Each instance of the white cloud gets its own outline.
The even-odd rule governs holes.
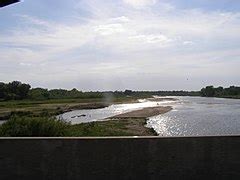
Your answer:
[[[110,35],[118,33],[124,32],[124,28],[123,28],[122,24],[116,23],[114,24],[98,25],[98,26],[94,28],[95,32],[99,33],[101,35]]]
[[[138,35],[129,37],[130,40],[135,40],[139,42],[140,43],[160,43],[162,44],[167,43],[172,41],[172,40],[165,36],[160,34],[161,35],[156,35],[151,34],[147,35]]]
[[[194,45],[194,42],[192,41],[185,41],[184,40],[183,45]]]
[[[224,76],[239,77],[239,72],[236,68],[240,66],[238,58],[240,55],[238,50],[240,39],[239,28],[240,30],[240,13],[235,13],[212,11],[208,12],[194,9],[192,10],[176,10],[168,12],[175,7],[166,4],[165,10],[153,11],[142,11],[137,8],[144,6],[147,7],[156,4],[158,1],[148,1],[144,0],[136,1],[125,0],[126,3],[138,9],[119,7],[91,0],[84,2],[88,4],[93,15],[85,19],[84,23],[80,22],[58,23],[41,19],[27,15],[19,15],[20,21],[19,27],[12,27],[7,34],[0,33],[0,41],[1,45],[0,52],[0,66],[3,67],[0,74],[1,78],[8,80],[20,77],[25,80],[43,82],[44,78],[49,83],[55,79],[60,79],[64,83],[90,77],[91,80],[103,76],[107,78],[123,78],[123,82],[127,85],[131,84],[130,77],[133,79],[140,74],[147,79],[151,77],[168,77],[173,79],[191,75],[198,78],[201,74],[208,74],[212,76]],[[225,67],[225,72],[219,71]]]
[[[109,19],[113,22],[118,23],[126,23],[130,22],[130,19],[127,17],[125,16],[122,16],[118,17]]]
[[[20,65],[23,66],[28,66],[28,67],[32,65],[33,64],[29,63],[20,62]]]
[[[148,6],[154,5],[157,1],[158,0],[124,0],[122,1],[129,5],[135,8],[142,8]]]

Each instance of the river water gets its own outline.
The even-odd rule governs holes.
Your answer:
[[[135,110],[138,110],[147,107],[151,107],[162,106],[173,103],[171,102],[173,101],[165,101],[155,102],[149,101],[145,99],[141,99],[137,100],[139,101],[138,103],[124,104],[114,104],[108,107],[103,108],[99,109],[95,109],[77,110],[71,111],[63,114],[57,117],[59,118],[69,122],[71,122],[71,124],[76,124],[89,122],[96,121],[101,121],[106,120],[106,118],[116,115],[128,112]]]
[[[62,114],[60,117],[74,124],[95,121],[103,120],[108,117],[130,111],[140,109],[145,107],[164,106],[172,106],[173,110],[167,113],[149,118],[147,122],[147,127],[151,127],[161,136],[196,136],[219,135],[240,135],[240,100],[234,99],[213,98],[195,97],[173,97],[179,99],[178,101],[167,101],[151,102],[147,100],[142,100],[138,103],[128,104],[119,104],[100,109],[84,110],[77,110]]]

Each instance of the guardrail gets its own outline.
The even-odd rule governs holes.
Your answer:
[[[171,137],[167,138],[151,137],[141,137],[95,138],[0,138],[0,180],[9,179],[55,179],[59,180],[64,179],[68,179],[72,180],[77,179],[110,179],[114,180],[119,179],[197,179],[240,179],[240,136],[220,136],[216,137]]]

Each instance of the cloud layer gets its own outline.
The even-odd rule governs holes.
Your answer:
[[[228,85],[232,84],[239,85],[240,46],[240,13],[223,10],[207,10],[203,8],[180,8],[173,3],[154,0],[136,0],[108,1],[100,2],[95,0],[75,1],[72,5],[73,11],[61,14],[64,18],[57,20],[48,16],[43,18],[36,14],[29,14],[25,11],[19,13],[9,10],[5,15],[18,20],[18,24],[7,24],[0,34],[0,76],[2,81],[20,80],[31,83],[35,86],[43,86],[51,88],[70,88],[75,87],[85,90],[111,90],[131,88],[131,89],[150,90],[173,89],[198,89],[208,84],[219,85]],[[66,15],[70,18],[65,19]],[[27,0],[24,5],[27,6]]]

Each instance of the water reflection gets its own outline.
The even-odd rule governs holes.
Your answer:
[[[105,108],[99,109],[76,110],[69,112],[63,114],[59,116],[58,117],[70,122],[73,124],[83,123],[87,122],[98,121],[104,120],[106,118],[123,113],[129,112],[135,110],[141,109],[147,107],[151,107],[162,106],[173,103],[173,101],[161,101],[157,102],[149,101],[145,99],[141,99],[140,98],[139,103],[123,104],[115,104]]]
[[[190,136],[213,135],[233,135],[240,134],[240,100],[232,99],[209,98],[199,97],[172,97],[180,99],[177,101],[161,101],[155,102],[144,99],[139,100],[139,103],[127,104],[118,104],[107,107],[102,109],[82,110],[78,110],[66,113],[60,116],[64,119],[71,122],[73,124],[103,120],[108,117],[123,113],[128,112],[146,107],[163,106],[172,106],[173,110],[165,114],[149,118],[147,122],[147,127],[151,127],[161,136]],[[86,116],[79,116],[83,114]]]
[[[184,136],[219,135],[233,135],[240,134],[240,100],[228,99],[211,98],[195,97],[180,97],[180,101],[179,101],[173,106],[174,110],[162,115],[151,117],[147,123],[147,127],[152,127],[161,136]]]

